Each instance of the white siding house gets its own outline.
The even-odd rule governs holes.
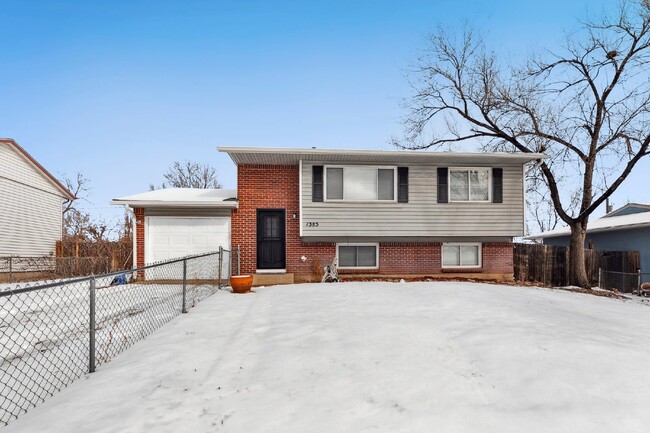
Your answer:
[[[12,139],[0,139],[0,257],[7,256],[35,257],[54,255],[57,241],[62,238],[62,205],[64,201],[76,199],[71,193]]]

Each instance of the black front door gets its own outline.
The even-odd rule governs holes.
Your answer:
[[[285,248],[285,209],[258,209],[257,214],[257,269],[285,269],[286,265]]]

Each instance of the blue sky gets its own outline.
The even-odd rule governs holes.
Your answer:
[[[423,46],[425,35],[440,25],[455,27],[467,22],[478,27],[497,48],[514,57],[547,47],[554,47],[588,10],[598,12],[612,0],[530,1],[501,0],[373,1],[99,1],[0,1],[2,66],[0,73],[0,137],[12,137],[53,173],[74,176],[78,170],[91,180],[92,191],[87,209],[110,220],[123,212],[107,203],[113,198],[146,191],[150,183],[161,183],[163,172],[176,160],[195,160],[216,165],[223,187],[236,187],[236,171],[227,156],[216,151],[216,146],[262,146],[391,149],[389,139],[400,134],[401,99],[409,95],[406,72]],[[617,206],[629,201],[650,202],[650,191],[633,187],[648,182],[646,160],[613,198]]]

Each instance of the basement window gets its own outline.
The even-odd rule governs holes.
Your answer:
[[[362,244],[337,244],[337,249],[338,267],[342,269],[378,269],[378,244],[370,244],[364,243]]]
[[[482,243],[444,243],[442,247],[442,268],[481,268],[482,264]]]

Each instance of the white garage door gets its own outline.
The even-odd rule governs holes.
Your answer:
[[[147,232],[145,236],[147,240],[145,248],[145,263],[151,263],[180,257],[208,252],[217,251],[220,246],[230,251],[230,217],[148,217],[146,222]],[[228,257],[227,254],[224,258],[224,271],[228,269]]]

